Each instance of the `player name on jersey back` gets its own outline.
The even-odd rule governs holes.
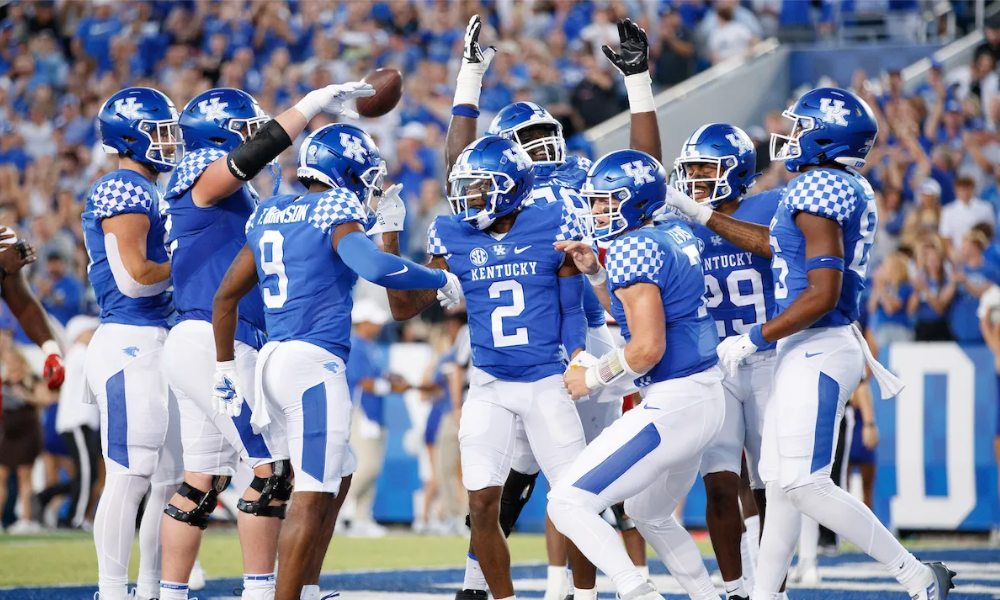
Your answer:
[[[300,222],[307,219],[309,206],[305,205],[291,205],[283,209],[279,209],[275,207],[270,207],[262,214],[258,218],[257,225],[279,224],[287,224]]]

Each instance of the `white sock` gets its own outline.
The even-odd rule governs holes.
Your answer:
[[[923,590],[933,582],[933,576],[929,568],[917,561],[880,522],[866,505],[846,491],[836,486],[828,478],[789,491],[788,496],[799,511],[810,516],[859,548],[887,568],[907,590],[911,595]]]
[[[300,596],[300,600],[319,600],[320,596],[320,589],[319,585],[304,585],[301,592]]]
[[[588,590],[574,589],[574,600],[597,600],[597,589],[592,589]]]
[[[565,566],[555,566],[549,565],[547,568],[547,575],[545,595],[546,598],[554,598],[562,596],[559,600],[563,600],[566,594],[571,588],[568,581],[567,570]]]
[[[181,583],[163,581],[160,583],[159,596],[159,600],[187,600],[189,588],[187,584]]]
[[[470,552],[467,558],[464,580],[463,585],[463,589],[470,590],[478,590],[487,591],[488,588],[486,580],[478,561],[475,556]]]
[[[121,472],[112,467],[107,472],[104,491],[100,499],[94,522],[94,537],[98,560],[99,574],[99,590],[102,599],[117,600],[127,597],[128,567],[135,531],[136,516],[142,499],[149,487],[149,481],[142,477]]]
[[[156,598],[160,588],[161,562],[162,555],[160,533],[164,510],[181,482],[153,482],[150,488],[149,495],[139,529],[140,552],[139,557],[139,571],[137,580],[136,593],[137,600],[151,599]]]
[[[785,492],[775,483],[768,483],[766,488],[768,513],[767,520],[767,528],[762,532],[759,550],[752,600],[776,600],[781,598],[780,588],[792,559],[801,530],[801,515],[794,507]]]
[[[753,565],[756,566],[760,542],[760,521],[759,514],[748,518],[744,521],[746,530],[745,535],[750,556]],[[743,578],[747,579],[745,573]]]
[[[265,600],[268,596],[275,588],[275,573],[270,573],[266,574],[244,574],[242,600]],[[273,598],[273,594],[269,597]]]
[[[637,569],[645,580],[649,580],[650,576],[648,564],[646,565],[636,565]]]
[[[745,531],[741,537],[741,560],[743,577],[743,581],[747,592],[746,597],[752,592],[755,576],[754,560],[750,552],[750,542],[748,534]]]
[[[747,593],[744,586],[744,582],[743,577],[735,580],[724,582],[724,587],[727,599],[733,596],[746,597]]]
[[[643,537],[655,550],[670,572],[693,600],[709,599],[718,600],[718,594],[713,584],[698,547],[688,532],[672,516],[658,521],[636,521],[637,527]]]

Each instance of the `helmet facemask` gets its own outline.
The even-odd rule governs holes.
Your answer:
[[[383,189],[385,178],[387,174],[387,168],[384,160],[380,160],[378,165],[369,168],[360,175],[360,181],[363,185],[364,193],[361,199],[366,211],[374,215],[377,208],[377,202],[383,194]]]
[[[586,185],[579,194],[588,201],[591,207],[590,213],[581,215],[581,220],[589,239],[593,241],[599,241],[613,238],[628,229],[628,222],[624,217],[621,210],[625,202],[631,198],[631,192],[626,186],[611,191],[595,190],[590,185]]]
[[[816,123],[813,117],[797,115],[789,109],[782,112],[782,117],[791,120],[793,123],[790,136],[787,136],[772,132],[770,140],[770,160],[782,162],[799,158],[803,154],[799,140],[804,134],[816,128]]]
[[[675,180],[674,184],[677,189],[686,195],[699,202],[714,206],[742,192],[742,190],[733,190],[729,183],[729,177],[734,169],[738,167],[739,163],[738,158],[734,154],[721,157],[712,157],[695,155],[676,158],[674,165]],[[697,167],[707,165],[707,169]],[[708,171],[713,172],[710,177]]]
[[[243,119],[230,119],[227,127],[230,131],[238,136],[243,143],[250,138],[265,124],[271,120],[267,115],[259,115],[259,116]]]
[[[144,156],[145,160],[152,163],[167,166],[173,168],[179,164],[183,155],[183,138],[176,115],[172,119],[158,120],[139,120],[136,130],[147,138],[149,143]]]
[[[545,164],[561,164],[565,162],[566,152],[566,147],[561,125],[556,120],[534,120],[525,123],[502,133],[501,135],[515,142],[526,152],[533,162]]]
[[[517,185],[509,175],[499,172],[474,170],[465,165],[456,164],[449,178],[450,188],[448,199],[453,214],[463,216],[463,220],[472,223],[478,230],[484,230],[490,227],[499,215],[497,206],[501,195],[512,193]]]

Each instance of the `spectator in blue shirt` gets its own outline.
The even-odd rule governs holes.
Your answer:
[[[868,300],[868,310],[871,316],[871,321],[869,325],[874,333],[877,346],[883,348],[894,342],[912,341],[913,331],[907,310],[907,304],[913,290],[908,279],[908,268],[906,256],[898,251],[888,255],[878,267],[874,275],[873,288]]]
[[[373,301],[363,299],[356,302],[352,311],[352,320],[354,327],[346,376],[355,407],[351,428],[351,446],[357,460],[357,469],[352,478],[351,491],[357,502],[357,507],[350,531],[351,535],[362,537],[382,537],[387,533],[386,529],[375,522],[372,513],[377,481],[383,466],[385,447],[383,404],[385,395],[406,391],[411,387],[403,378],[385,371],[386,358],[382,349],[376,342],[389,318],[385,310]]]
[[[50,253],[47,257],[46,266],[47,274],[38,278],[36,282],[37,293],[44,308],[63,325],[67,324],[70,319],[82,313],[84,284],[74,274],[68,271],[64,258],[58,253]]]
[[[956,292],[956,283],[949,278],[945,263],[944,253],[940,240],[935,236],[931,235],[922,240],[916,248],[916,271],[913,281],[914,292],[908,299],[907,311],[914,323],[914,341],[949,341],[953,339],[948,323],[949,308]]]
[[[956,341],[968,343],[983,343],[983,338],[980,329],[977,314],[979,299],[983,292],[995,283],[1000,283],[1000,269],[984,261],[984,252],[990,243],[990,239],[978,225],[964,237],[958,252],[958,262],[952,272],[952,277],[957,285],[955,298],[949,314],[949,324]]]
[[[113,37],[122,31],[122,24],[117,17],[112,14],[112,0],[94,0],[95,8],[93,16],[85,17],[81,20],[77,28],[76,36],[73,41],[74,55],[79,56],[86,55],[97,62],[98,72],[102,73],[110,69],[112,65],[111,61],[110,44]]]

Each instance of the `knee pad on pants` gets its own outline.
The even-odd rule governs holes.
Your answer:
[[[804,514],[810,514],[814,503],[828,496],[836,487],[830,477],[826,477],[792,488],[785,488],[784,491],[795,508]]]

